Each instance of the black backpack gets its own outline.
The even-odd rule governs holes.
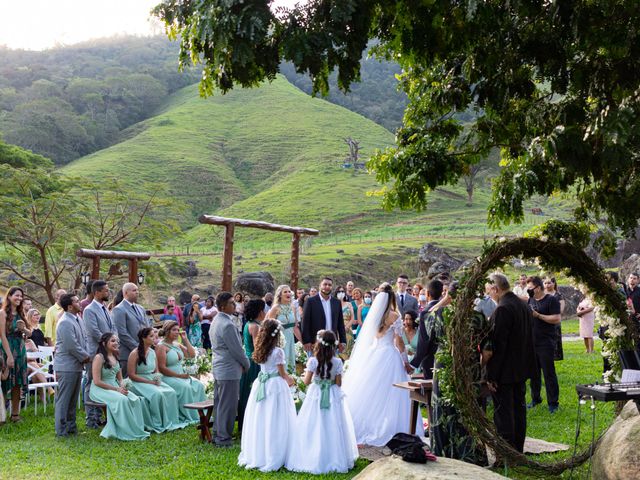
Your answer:
[[[418,436],[405,433],[396,433],[386,445],[392,452],[394,454],[401,456],[403,460],[408,462],[425,464],[429,460],[435,461],[436,457],[432,454],[425,451],[426,446]]]

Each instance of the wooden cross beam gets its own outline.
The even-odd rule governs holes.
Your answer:
[[[233,250],[235,226],[242,227],[254,228],[287,233],[293,234],[291,252],[291,275],[290,286],[293,291],[297,289],[299,277],[299,247],[301,235],[318,235],[319,231],[315,229],[282,225],[259,221],[223,217],[208,215],[201,215],[198,220],[203,224],[217,225],[225,227],[225,240],[223,253],[222,284],[221,286],[223,291],[230,291],[232,287]]]
[[[116,259],[127,260],[129,265],[128,281],[132,283],[138,284],[138,280],[137,276],[138,272],[138,261],[147,260],[151,258],[150,254],[142,252],[112,251],[85,249],[80,249],[75,253],[80,257],[92,259],[92,264],[91,279],[98,279],[100,276],[100,262],[101,258]]]

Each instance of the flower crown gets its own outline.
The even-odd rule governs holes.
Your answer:
[[[281,330],[281,326],[282,325],[278,324],[271,334],[270,333],[271,337],[275,337],[279,332]]]
[[[316,338],[318,342],[322,344],[323,346],[328,347],[331,345],[330,343],[322,339],[322,333],[325,331],[319,331]],[[334,341],[334,345],[337,346],[339,345],[339,341],[337,339]]]

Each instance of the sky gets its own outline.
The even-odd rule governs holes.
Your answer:
[[[0,45],[5,45],[13,49],[41,50],[61,45],[68,45],[92,39],[122,34],[146,35],[161,34],[164,30],[159,21],[150,18],[149,11],[161,0],[0,0]],[[275,0],[273,5],[293,6],[295,2],[305,3],[301,0]]]

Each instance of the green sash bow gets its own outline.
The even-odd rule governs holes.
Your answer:
[[[314,378],[314,383],[318,385],[321,391],[320,408],[323,409],[330,409],[330,389],[333,384],[335,384],[335,380],[323,379],[317,378]]]
[[[257,403],[261,401],[265,398],[265,385],[268,380],[275,377],[279,376],[279,372],[267,373],[263,372],[259,372],[257,379],[258,379],[259,383],[256,398]]]

